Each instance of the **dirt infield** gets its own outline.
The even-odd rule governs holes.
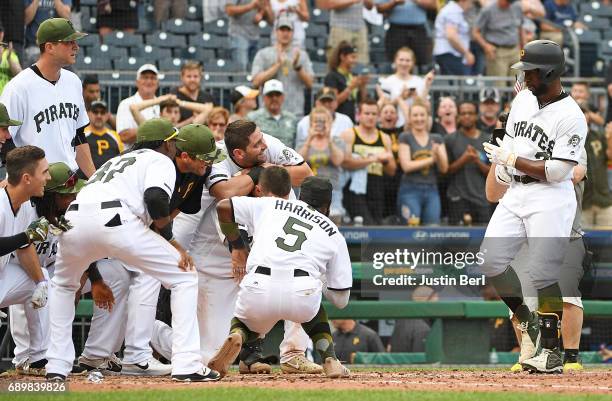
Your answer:
[[[350,378],[338,380],[327,379],[323,376],[274,374],[270,375],[241,375],[234,372],[217,383],[176,383],[167,378],[154,378],[119,376],[105,376],[102,382],[97,384],[89,382],[86,376],[70,377],[70,391],[101,391],[161,389],[165,390],[211,386],[268,388],[275,389],[314,389],[378,390],[382,389],[436,391],[454,391],[458,392],[481,391],[506,392],[514,391],[527,392],[542,392],[592,394],[612,394],[612,369],[596,369],[575,373],[568,373],[561,375],[536,375],[525,373],[512,373],[504,371],[488,369],[465,370],[461,369],[424,369],[406,368],[406,370],[371,369],[355,371]],[[42,380],[42,378],[12,377],[0,379],[0,383],[9,379],[28,380]]]

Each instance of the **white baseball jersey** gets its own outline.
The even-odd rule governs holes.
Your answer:
[[[37,218],[34,206],[28,201],[22,204],[19,208],[16,214],[13,211],[7,189],[5,188],[0,189],[0,237],[6,237],[15,235],[25,231],[30,223]],[[8,264],[11,254],[0,256],[0,276],[4,268]],[[2,276],[0,279],[4,279]]]
[[[241,197],[231,197],[235,221],[246,226],[253,235],[253,241],[247,263],[247,271],[253,271],[258,265],[275,269],[292,270],[298,268],[308,272],[311,276],[318,279],[326,275],[328,288],[338,290],[349,290],[352,285],[352,268],[345,239],[331,220],[302,201],[268,197],[261,198]]]
[[[504,141],[504,147],[507,142],[512,142],[512,149],[517,156],[532,160],[544,159],[546,154],[552,159],[569,161],[578,163],[585,141],[588,129],[585,117],[574,99],[567,95],[540,108],[537,98],[529,90],[523,90],[517,95],[512,104],[506,127],[507,136]],[[571,180],[571,174],[568,174],[567,180]]]
[[[119,200],[147,225],[151,225],[152,221],[144,202],[144,193],[147,188],[158,187],[162,189],[171,197],[175,186],[176,174],[173,161],[165,155],[150,149],[142,149],[117,156],[108,161],[92,175],[86,185],[77,196],[76,203],[95,203],[115,200]]]
[[[87,126],[89,122],[82,94],[82,84],[77,75],[70,71],[61,68],[59,80],[54,84],[45,79],[31,67],[24,70],[11,80],[4,88],[0,101],[6,106],[10,117],[23,122],[21,126],[9,127],[10,133],[17,147],[28,145],[34,145],[44,149],[48,163],[59,162],[64,162],[73,170],[78,169],[74,144],[77,129]]]

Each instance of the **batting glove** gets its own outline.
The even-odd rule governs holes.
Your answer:
[[[48,297],[48,282],[45,280],[38,283],[37,284],[35,289],[32,295],[31,300],[32,306],[36,309],[42,308],[42,307],[46,306]]]
[[[510,175],[506,167],[500,165],[496,165],[495,172],[496,181],[500,184],[507,186],[510,186],[512,182],[512,175]]]
[[[72,224],[64,217],[66,216],[61,216],[58,220],[58,221],[57,225],[55,225],[51,224],[49,228],[51,233],[56,236],[73,228]]]
[[[0,319],[3,319],[7,317],[7,314],[3,312],[0,310]]]
[[[44,217],[40,217],[40,218],[30,223],[28,227],[25,231],[30,243],[37,242],[41,242],[45,240],[49,231],[49,224],[48,220]]]
[[[510,167],[514,168],[514,166],[516,159],[516,155],[513,153],[503,148],[501,139],[497,138],[497,145],[486,142],[483,145],[488,158],[490,162],[498,165]]]

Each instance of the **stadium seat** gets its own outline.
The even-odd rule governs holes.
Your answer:
[[[142,46],[143,42],[142,35],[120,31],[117,31],[104,36],[102,39],[102,42],[108,44],[109,46],[126,47],[133,47]]]
[[[271,45],[271,38],[269,37],[260,37],[258,41],[258,48],[261,49],[267,47]]]
[[[318,8],[314,8],[311,13],[310,23],[329,25],[330,16],[328,11],[319,9]]]
[[[144,61],[149,62],[154,62],[168,58],[172,58],[172,49],[155,47],[150,45],[146,45],[144,46],[130,49],[130,56],[133,57],[140,58]]]
[[[193,20],[202,21],[203,14],[202,12],[201,3],[199,4],[193,4],[188,6],[186,18],[190,20]]]
[[[204,25],[204,32],[209,32],[207,33],[223,36],[227,36],[228,34],[228,21],[225,19],[219,19],[215,21]]]
[[[146,35],[146,44],[159,47],[171,48],[182,47],[186,47],[186,37],[182,35],[177,35],[165,32],[158,32],[150,35]]]
[[[586,14],[579,19],[591,30],[604,30],[610,28],[610,22],[608,18],[595,17],[590,14]]]
[[[97,33],[97,25],[96,27],[97,20],[95,16],[87,15],[82,15],[81,18],[81,24],[83,31],[90,33]]]
[[[119,47],[110,46],[106,44],[101,44],[103,45],[89,47],[87,50],[87,56],[94,58],[108,58],[112,59],[127,58],[128,56],[128,49]]]
[[[111,58],[96,58],[88,56],[84,56],[78,55],[77,60],[75,67],[78,70],[111,70]]]
[[[327,30],[327,26],[325,25],[310,23],[306,29],[306,36],[308,37],[312,37],[317,38],[326,37],[328,33]]]
[[[313,62],[312,64],[313,70],[316,75],[324,75],[327,73],[328,69],[328,67],[326,63],[324,62]]]
[[[209,49],[228,48],[230,43],[228,37],[213,35],[207,33],[202,34],[190,36],[189,40],[189,44],[193,46]]]
[[[240,68],[230,59],[224,59],[218,58],[209,61],[208,63],[204,63],[204,69],[208,72],[240,72]]]
[[[601,41],[602,37],[601,33],[598,31],[590,30],[576,29],[575,32],[578,38],[581,43],[598,43]]]
[[[590,14],[594,16],[605,17],[612,17],[612,7],[606,6],[596,1],[585,1],[581,2],[579,10],[581,15]]]
[[[141,17],[143,18],[139,18],[138,27],[139,28],[135,31],[139,34],[149,34],[155,32],[156,28],[156,25],[152,17]]]
[[[83,6],[88,6],[97,7],[98,0],[81,0],[80,3],[81,8],[83,8]]]
[[[115,60],[113,61],[115,71],[116,70],[123,71],[135,71],[142,65],[146,63],[146,60],[140,58],[132,57],[127,58]]]
[[[259,24],[260,30],[260,37],[270,37],[272,32],[272,26],[266,22],[265,21],[261,21]]]
[[[167,58],[163,59],[160,59],[159,66],[160,70],[163,71],[178,71],[182,65],[184,61],[183,59],[179,58]]]
[[[608,40],[603,42],[601,49],[602,54],[603,54],[609,57],[610,56],[612,56],[612,38]]]
[[[198,47],[194,46],[190,46],[186,49],[181,49],[182,57],[186,59],[196,60],[202,63],[206,64],[209,60],[213,60],[216,58],[214,50],[210,49],[205,49]]]
[[[162,23],[162,31],[164,31],[175,34],[196,34],[202,32],[202,26],[200,21],[187,20],[183,19],[172,19]]]
[[[101,42],[100,41],[99,35],[95,34],[91,34],[84,37],[78,41],[79,46],[81,47],[96,46],[100,46]]]

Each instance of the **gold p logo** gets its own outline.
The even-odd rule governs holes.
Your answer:
[[[521,49],[520,54],[520,58],[522,58],[523,57],[525,53],[524,49]]]

